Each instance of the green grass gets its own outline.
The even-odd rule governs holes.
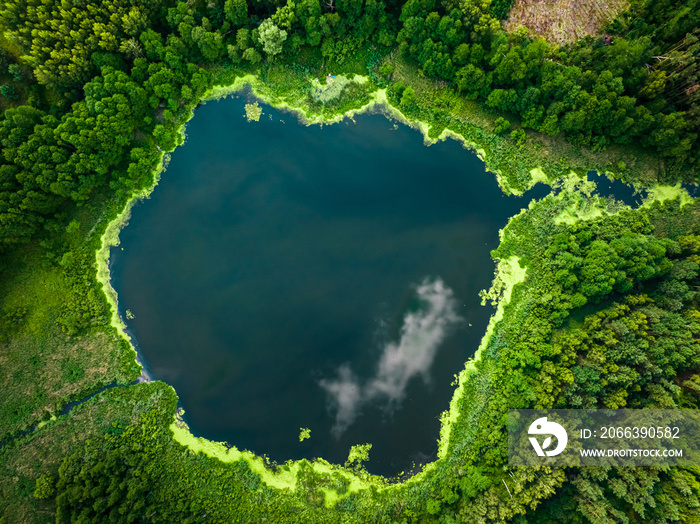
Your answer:
[[[307,120],[315,122],[329,121],[351,111],[360,109],[371,101],[373,92],[378,88],[371,82],[363,81],[346,81],[345,77],[351,80],[358,74],[352,71],[361,70],[366,75],[366,68],[360,69],[356,62],[352,62],[344,69],[339,67],[332,72],[337,78],[339,89],[326,84],[326,74],[332,74],[328,66],[309,70],[297,64],[290,66],[277,63],[269,64],[262,68],[259,77],[261,82],[255,86],[255,92],[268,102],[276,106],[302,110]],[[317,83],[314,78],[320,79]]]
[[[67,402],[78,399],[112,382],[124,383],[135,379],[139,370],[127,341],[121,338],[110,324],[109,308],[98,284],[94,282],[94,250],[107,214],[103,210],[111,203],[101,193],[98,203],[93,206],[75,207],[66,211],[66,225],[75,220],[80,227],[54,234],[50,244],[45,242],[40,246],[34,243],[4,254],[0,271],[0,380],[4,386],[0,401],[0,440],[31,426],[61,409]],[[84,316],[84,321],[88,326],[69,337],[65,328],[76,314]],[[82,263],[64,267],[59,262],[61,257],[51,253],[61,253],[74,250]]]
[[[58,318],[73,293],[72,283],[60,267],[42,268],[40,250],[27,250],[18,265],[4,273],[0,282],[0,309],[5,317],[2,330],[4,341],[0,342],[0,380],[3,385],[3,394],[0,398],[0,433],[5,437],[29,426],[59,409],[66,403],[114,381],[128,381],[133,377],[123,374],[121,362],[124,346],[113,329],[95,330],[73,338],[65,335],[57,323]],[[13,319],[8,325],[8,315]]]
[[[99,437],[107,433],[119,433],[128,425],[136,423],[141,414],[151,409],[162,409],[173,397],[172,389],[163,383],[151,383],[110,389],[94,397],[89,401],[75,408],[71,414],[61,416],[31,434],[19,439],[0,451],[0,477],[3,481],[0,485],[0,523],[55,523],[55,499],[39,500],[33,497],[37,478],[44,474],[51,474],[56,480],[59,466],[63,458],[77,451],[85,440]]]

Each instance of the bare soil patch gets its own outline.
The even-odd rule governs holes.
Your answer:
[[[569,43],[589,35],[598,35],[605,24],[629,6],[628,0],[516,0],[511,10],[506,26],[507,31],[514,31],[520,26],[524,26],[549,41],[561,44]]]

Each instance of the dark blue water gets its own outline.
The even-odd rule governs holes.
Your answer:
[[[596,193],[609,199],[623,202],[629,206],[636,207],[640,206],[648,193],[644,190],[637,192],[634,187],[625,184],[618,179],[610,180],[603,175],[599,175],[596,171],[589,171],[586,178],[595,182],[597,187]]]
[[[522,198],[504,196],[477,157],[452,141],[425,148],[420,133],[394,124],[381,115],[358,116],[356,121],[330,126],[301,127],[294,118],[265,106],[261,122],[246,123],[241,98],[202,105],[187,128],[187,143],[174,152],[169,166],[152,197],[137,206],[112,255],[113,284],[119,295],[122,317],[128,307],[136,317],[128,322],[153,377],[174,385],[193,433],[269,456],[274,461],[320,456],[334,462],[345,462],[350,446],[371,441],[369,472],[392,475],[435,457],[440,413],[447,409],[454,387],[449,384],[478,346],[493,309],[480,306],[479,291],[490,286],[494,268],[489,252],[497,246],[499,229],[532,198],[541,198],[549,189],[541,185]],[[311,439],[298,442],[299,428],[311,428]]]

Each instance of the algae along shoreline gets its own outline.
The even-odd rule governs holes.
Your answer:
[[[212,87],[202,98],[202,103],[211,103],[224,97],[249,90],[254,97],[264,103],[291,114],[304,125],[327,125],[341,123],[344,119],[371,112],[378,112],[387,118],[417,130],[422,134],[426,146],[449,138],[457,141],[465,148],[475,151],[481,160],[485,160],[485,151],[453,131],[446,129],[436,139],[429,136],[430,126],[420,121],[411,121],[387,100],[385,90],[379,89],[370,94],[370,101],[358,108],[330,117],[323,115],[309,116],[304,106],[293,106],[283,100],[275,99],[273,92],[252,75],[237,78],[231,85]],[[107,226],[101,238],[101,247],[97,253],[98,277],[112,308],[112,325],[129,341],[136,354],[137,362],[143,365],[118,313],[118,298],[110,282],[109,259],[109,249],[119,246],[119,231],[128,224],[133,206],[139,201],[148,197],[155,189],[173,150],[162,152],[158,169],[154,172],[152,185],[134,194],[120,213]],[[182,423],[175,421],[171,427],[177,436],[176,440],[194,451],[206,452],[210,456],[230,462],[233,456],[248,461],[256,472],[262,473],[263,460],[250,453],[238,451],[236,447],[226,448],[214,442],[202,445],[207,440],[193,437]],[[438,440],[438,459],[444,456],[449,442],[450,426],[457,419],[456,408],[462,388],[462,382],[476,361],[471,359],[459,374],[458,386],[449,405],[449,409],[441,415],[439,432],[435,436]],[[525,272],[519,273],[520,277],[503,281],[502,275],[520,266],[500,263],[496,271],[496,280],[506,283],[502,295],[479,348],[484,346],[494,326],[500,319],[513,287],[525,277]],[[278,481],[276,476],[268,471],[262,478],[269,485],[290,487],[290,473],[284,472]],[[364,490],[370,485],[338,465],[330,466],[325,460],[319,463],[357,479],[351,482],[353,487],[362,486]],[[418,481],[424,472],[435,467],[435,461],[423,465],[423,473],[418,467],[419,475],[408,477]],[[506,194],[510,192],[521,193],[509,190],[503,176],[497,174],[496,178],[501,188]],[[180,128],[178,134],[185,140],[187,122],[196,116],[193,109],[188,119]],[[541,175],[542,169],[537,167],[538,177],[533,177],[532,185],[547,179]],[[288,464],[294,472],[300,468],[297,462],[289,460]],[[145,368],[142,372],[142,379],[151,380]],[[378,485],[384,484],[380,477],[371,476]],[[328,494],[329,500],[335,500],[340,496]],[[355,490],[351,490],[339,498],[348,496]],[[475,358],[481,354],[479,349]]]
[[[3,0],[0,16],[0,378],[0,523],[137,522],[453,524],[695,522],[700,504],[700,472],[694,467],[510,467],[507,413],[512,409],[700,409],[700,200],[695,199],[700,163],[697,72],[699,14],[696,0],[644,0],[596,5],[594,18],[579,1],[546,10],[546,0],[527,0],[529,17],[511,0],[469,2],[205,0]],[[120,283],[118,257],[147,212],[177,179],[175,165],[161,174],[190,129],[195,143],[195,108],[243,88],[249,106],[239,117],[268,131],[279,108],[303,123],[295,128],[319,134],[363,128],[365,118],[387,125],[433,146],[420,151],[473,150],[489,170],[478,182],[497,180],[502,202],[521,194],[528,206],[487,227],[493,240],[481,242],[482,299],[496,306],[473,324],[468,353],[446,352],[454,360],[434,377],[433,389],[445,393],[436,410],[415,408],[430,419],[401,430],[422,435],[438,458],[425,466],[370,475],[386,444],[405,457],[396,440],[349,437],[361,420],[336,414],[329,432],[302,418],[285,428],[292,449],[310,449],[335,430],[341,453],[267,455],[243,436],[200,431],[187,387],[151,364],[151,341],[136,327],[157,325],[149,307],[134,306]],[[389,319],[386,340],[366,360],[323,360],[308,395],[320,388],[329,396],[368,384],[387,385],[386,374],[364,375],[358,370],[381,368],[384,347],[401,347],[407,311],[424,320],[433,312],[458,331],[454,305],[463,306],[460,278],[432,275],[424,268],[381,294],[397,301],[385,316],[343,299],[330,286],[313,288],[320,296],[337,294],[352,316],[341,343],[349,343],[361,316]],[[213,360],[207,399],[242,404],[247,395],[217,396],[229,363]],[[454,235],[454,256],[471,259],[460,221],[454,231],[437,219],[439,234],[426,230],[423,241]],[[401,254],[399,235],[376,243],[387,253]],[[442,188],[461,206],[461,192],[481,190],[469,180],[459,191]],[[359,388],[366,414],[378,389]],[[272,357],[293,375],[296,354],[287,350],[287,359]],[[188,342],[204,363],[205,336]],[[270,195],[262,191],[253,211],[263,214]],[[567,38],[539,28],[564,26],[572,29]],[[195,253],[200,245],[182,236],[181,248]],[[301,222],[294,213],[285,212],[284,229]],[[257,376],[240,359],[241,380]],[[295,330],[305,325],[292,315],[283,316]],[[283,298],[271,293],[259,302],[273,305]],[[163,285],[160,301],[179,286]],[[204,231],[224,243],[213,226]],[[274,145],[274,133],[257,141]],[[225,312],[226,299],[210,304]],[[359,175],[349,179],[369,188]],[[183,207],[180,218],[195,218]],[[349,275],[347,284],[366,281]],[[528,189],[545,195],[529,199]]]
[[[447,408],[453,392],[449,383],[478,345],[491,311],[479,305],[478,291],[489,287],[493,274],[489,251],[497,246],[499,230],[529,199],[504,196],[478,159],[453,142],[423,148],[420,134],[404,126],[395,126],[382,115],[356,117],[356,123],[322,128],[296,125],[287,115],[264,105],[260,122],[246,123],[242,117],[244,100],[238,98],[201,106],[187,128],[188,142],[173,154],[168,171],[150,200],[134,209],[131,225],[122,233],[120,247],[113,252],[113,285],[119,294],[122,316],[128,307],[136,317],[127,322],[141,345],[153,376],[170,382],[179,394],[194,434],[229,442],[279,461],[317,456],[342,465],[351,445],[369,441],[374,444],[366,468],[374,474],[394,475],[426,461],[413,455],[434,456],[439,414]],[[356,419],[326,404],[336,398],[318,384],[338,385],[338,369],[347,363],[365,393],[368,380],[407,380],[405,388],[397,384],[393,397],[375,395],[371,402],[355,403]],[[419,375],[394,369],[374,377],[390,342],[416,353],[412,361],[431,377],[428,386]],[[424,302],[419,310],[428,324],[416,333],[426,337],[426,344],[416,348],[401,333],[407,321],[405,300]],[[302,446],[288,437],[300,427],[311,427],[316,437]],[[425,300],[452,297],[455,304],[434,309],[434,318]],[[461,318],[438,335],[436,322],[454,313]],[[388,398],[396,399],[396,415],[385,414]],[[416,287],[428,278],[429,284],[420,299]],[[381,339],[376,338],[378,320],[386,326]],[[268,361],[279,364],[260,375]],[[228,397],[246,400],[229,404]],[[537,198],[547,193],[540,185]],[[196,244],[196,253],[184,248]]]
[[[483,161],[486,152],[449,129],[443,130],[438,138],[434,139],[429,136],[430,127],[422,122],[410,121],[396,108],[388,102],[385,90],[378,90],[370,94],[370,101],[359,108],[329,118],[323,115],[309,116],[303,107],[295,107],[283,100],[277,100],[256,77],[250,75],[237,79],[231,86],[215,86],[204,95],[203,102],[210,102],[250,88],[253,95],[262,102],[290,113],[305,125],[333,124],[366,112],[379,111],[387,116],[420,131],[426,145],[451,138],[476,151]],[[504,309],[515,286],[525,280],[526,272],[515,257],[498,261],[491,297],[501,297],[494,302],[497,307],[475,356],[458,375],[457,386],[447,411],[442,414],[439,434],[438,459],[445,458],[449,446],[451,428],[458,416],[457,408],[464,390],[463,384],[474,369],[483,349],[488,343],[495,325],[502,319]],[[226,461],[231,461],[233,456],[247,460],[256,471],[262,472],[260,468],[263,462],[252,454],[245,452],[241,453],[234,447],[226,452],[216,450],[226,449],[214,444],[208,445],[196,444],[204,440],[186,436],[186,430],[179,427],[177,440],[191,449],[201,451],[208,450],[209,456],[216,456]],[[154,190],[160,173],[159,169],[153,186],[133,197],[123,212],[108,227],[98,256],[104,256],[110,247],[119,245],[118,232],[128,221],[129,212],[135,201],[145,198]],[[115,312],[117,311],[116,295],[109,282],[109,272],[100,271],[100,277]],[[263,475],[263,481],[271,485],[283,485],[289,487],[289,472],[284,472],[282,481]],[[541,168],[534,168],[530,170],[532,176],[531,185],[547,180]],[[504,192],[512,192],[500,174],[497,179]],[[673,198],[668,189],[655,192],[666,198]],[[294,471],[298,470],[297,462],[291,461],[287,464]],[[109,267],[107,258],[100,261],[100,268]],[[185,137],[185,124],[180,128],[180,135]],[[428,463],[425,468],[432,469],[436,463]],[[570,173],[571,180],[576,180],[576,174]],[[117,316],[115,322],[123,322]],[[581,216],[578,220],[592,217]],[[335,500],[337,494],[329,497]],[[179,426],[173,425],[171,430]],[[361,79],[360,84],[367,80]],[[361,77],[356,76],[354,81]],[[363,487],[368,485],[360,483]]]
[[[383,90],[376,91],[372,100],[364,106],[330,118],[319,116],[309,118],[303,108],[290,106],[284,102],[276,104],[264,94],[265,90],[258,91],[255,87],[262,88],[258,79],[251,75],[238,79],[230,86],[218,86],[211,89],[204,96],[201,102],[208,103],[229,95],[250,89],[255,97],[262,102],[290,113],[305,125],[337,124],[356,115],[378,111],[389,119],[393,119],[423,133],[425,146],[450,138],[459,141],[464,147],[475,149],[480,159],[484,161],[484,152],[452,131],[444,130],[437,139],[429,138],[429,126],[419,121],[410,121],[397,109],[389,103]],[[110,264],[109,253],[111,248],[120,246],[119,233],[129,223],[133,206],[141,200],[147,199],[156,188],[170,160],[170,151],[162,153],[158,168],[153,175],[153,184],[149,187],[139,191],[130,198],[124,208],[106,227],[101,239],[101,247],[97,252],[98,279],[112,308],[112,324],[130,343],[135,352],[137,363],[143,365],[128,333],[124,322],[118,314],[118,297],[110,282]],[[295,475],[304,464],[308,464],[307,460],[287,462],[289,469],[277,474],[270,471],[263,459],[251,453],[193,436],[177,414],[170,428],[176,441],[196,452],[201,452],[225,462],[245,460],[267,485],[280,489],[288,488],[293,490],[298,480]],[[328,463],[321,459],[311,463],[312,469],[320,473],[333,473],[349,480],[350,488],[341,494],[325,488],[326,506],[331,507],[340,500],[349,496],[360,489],[367,489],[371,486],[385,487],[385,480],[377,476],[371,476]],[[439,452],[441,458],[445,451],[450,424],[456,417],[445,412],[441,418]],[[488,326],[491,331],[495,317],[499,320],[512,288],[519,280],[508,280],[503,297],[499,302],[497,311]],[[422,477],[420,472],[417,476],[403,476],[404,480],[416,481]],[[141,380],[150,381],[149,373],[143,368]],[[461,382],[450,405],[452,410],[461,387]],[[422,465],[424,471],[434,468],[435,462]],[[187,122],[180,129],[179,134],[185,139]],[[507,192],[499,175],[498,183]],[[475,363],[470,361],[467,370]],[[189,118],[194,118],[194,110]],[[462,370],[460,377],[465,376]]]
[[[570,388],[568,368],[555,351],[548,352],[571,312],[603,312],[625,299],[625,293],[611,288],[600,302],[564,287],[553,271],[555,257],[575,244],[585,252],[593,239],[612,243],[616,236],[628,234],[641,246],[668,238],[664,248],[672,264],[699,251],[690,240],[678,240],[698,234],[698,202],[677,186],[655,186],[639,210],[592,195],[572,169],[564,180],[540,166],[509,172],[496,166],[498,184],[505,193],[520,194],[538,182],[561,186],[559,192],[534,202],[510,219],[499,235],[501,242],[492,254],[496,265],[492,288],[483,296],[497,305],[475,355],[455,377],[455,390],[447,410],[440,418],[438,458],[413,476],[411,471],[390,480],[368,474],[359,461],[342,466],[322,460],[301,460],[278,464],[235,447],[193,436],[176,410],[177,398],[173,389],[158,381],[115,388],[95,396],[69,413],[52,419],[31,434],[16,439],[0,453],[0,463],[6,471],[29,471],[19,457],[39,453],[56,438],[93,439],[82,448],[63,448],[72,453],[84,454],[87,463],[101,455],[118,457],[122,441],[132,447],[133,459],[145,469],[138,474],[167,476],[165,463],[178,480],[199,487],[192,496],[207,497],[203,485],[214,486],[217,508],[235,507],[256,522],[261,515],[297,515],[304,522],[350,520],[367,522],[379,516],[412,520],[458,507],[463,518],[480,519],[485,511],[502,511],[504,520],[525,514],[532,506],[543,508],[566,480],[565,470],[510,471],[497,455],[504,445],[500,424],[503,410],[514,405],[554,405]],[[398,111],[382,88],[368,92],[366,101],[348,112],[328,117],[310,112],[301,103],[294,107],[288,94],[277,97],[269,86],[249,74],[227,87],[218,86],[207,91],[201,101],[211,101],[250,86],[257,99],[290,112],[307,125],[336,123],[360,113],[378,110],[422,132],[426,143],[453,138],[476,151],[489,168],[493,144],[484,146],[447,128],[433,133],[433,128]],[[157,141],[145,187],[129,194],[120,210],[113,209],[84,234],[93,240],[88,258],[96,261],[96,277],[111,309],[108,324],[124,338],[129,337],[118,311],[118,297],[110,285],[109,250],[119,244],[119,232],[127,224],[134,204],[152,193],[172,152],[185,138],[185,122],[179,126],[173,147],[163,147]],[[47,459],[41,473],[58,493],[77,478],[76,455],[69,456],[59,474],[57,458]],[[6,493],[12,496],[31,485],[38,489],[38,473],[22,473]],[[634,281],[654,296],[664,284],[662,273],[646,284]],[[670,473],[658,472],[658,485],[671,486],[676,478]],[[161,504],[166,504],[174,484],[156,494]],[[694,319],[688,302],[682,302],[679,312]],[[73,436],[78,421],[86,427],[85,436]],[[109,413],[93,420],[84,415],[102,409]],[[640,405],[637,399],[648,391],[626,397],[630,405]],[[521,379],[516,388],[502,378],[513,376]],[[581,223],[592,231],[590,239],[581,235]],[[526,367],[532,365],[534,381],[524,376]],[[230,493],[223,489],[223,477],[234,487]],[[50,495],[36,504],[54,504]],[[194,101],[189,107],[188,120],[194,116]],[[130,353],[139,362],[135,347],[130,344]],[[570,269],[580,279],[580,265]],[[508,510],[496,510],[498,504],[507,504]],[[525,339],[531,332],[535,342]],[[117,467],[114,476],[123,474]]]

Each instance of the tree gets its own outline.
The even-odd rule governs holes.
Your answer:
[[[290,0],[283,6],[278,8],[276,12],[270,18],[277,27],[288,31],[292,31],[294,26],[297,21],[297,17],[295,7],[296,7],[294,2]]]
[[[143,33],[148,26],[152,16],[159,12],[161,0],[146,1],[116,0],[105,1],[91,0],[66,0],[61,2],[45,1],[29,7],[25,2],[5,1],[0,12],[0,23],[6,35],[21,52],[23,65],[33,68],[33,75],[39,83],[62,88],[77,88],[95,75],[97,69],[91,58],[95,51],[118,52],[121,41]]]
[[[498,134],[502,133],[506,131],[510,128],[511,124],[509,120],[502,118],[504,117],[498,117],[495,121],[495,127],[494,131]]]
[[[249,30],[245,28],[242,28],[237,31],[236,36],[236,44],[239,50],[246,50],[249,46]]]
[[[247,60],[253,64],[260,62],[262,58],[259,52],[253,48],[247,48],[243,53],[243,59]]]
[[[509,12],[513,2],[513,0],[494,0],[491,5],[491,10],[495,18],[500,19],[507,19],[509,15]]]
[[[277,27],[272,20],[268,18],[262,22],[259,28],[258,37],[259,41],[263,45],[263,49],[268,56],[273,56],[282,52],[283,44],[287,37],[287,32]]]
[[[220,32],[212,31],[206,31],[201,25],[193,28],[190,34],[192,39],[198,46],[204,58],[209,62],[213,62],[222,56],[224,51],[223,38]]]
[[[405,108],[411,105],[415,102],[415,93],[413,88],[409,86],[404,91],[400,101],[400,105]]]
[[[512,111],[515,109],[518,99],[516,91],[512,89],[507,90],[499,89],[494,89],[489,95],[486,104],[487,106],[499,109],[505,111]]]
[[[50,497],[54,494],[55,490],[55,481],[52,475],[48,473],[45,473],[38,478],[36,482],[36,487],[33,496],[38,499],[45,499]]]
[[[135,38],[130,38],[130,39],[123,41],[120,47],[120,52],[129,55],[133,58],[143,57],[143,49],[139,42]]]
[[[468,64],[457,71],[456,75],[458,91],[466,94],[468,98],[476,98],[478,93],[490,84],[490,80],[483,70],[472,64]]]
[[[619,269],[622,265],[624,261],[619,257],[614,249],[606,242],[602,240],[596,240],[591,243],[589,250],[584,258],[581,270],[581,290],[583,294],[590,298],[599,299],[603,296],[610,293],[615,285],[625,282],[625,273]]]
[[[394,67],[391,63],[387,62],[386,62],[379,67],[378,71],[381,76],[386,77],[390,77],[394,71]]]
[[[245,0],[226,0],[224,7],[224,12],[227,19],[235,26],[243,26],[247,24],[248,20],[248,7]]]
[[[12,75],[13,79],[14,80],[18,82],[23,80],[23,75],[21,67],[19,64],[10,64],[7,68],[9,73]]]
[[[16,89],[14,86],[7,84],[3,84],[0,88],[0,94],[5,97],[11,100],[18,100],[18,94]]]

